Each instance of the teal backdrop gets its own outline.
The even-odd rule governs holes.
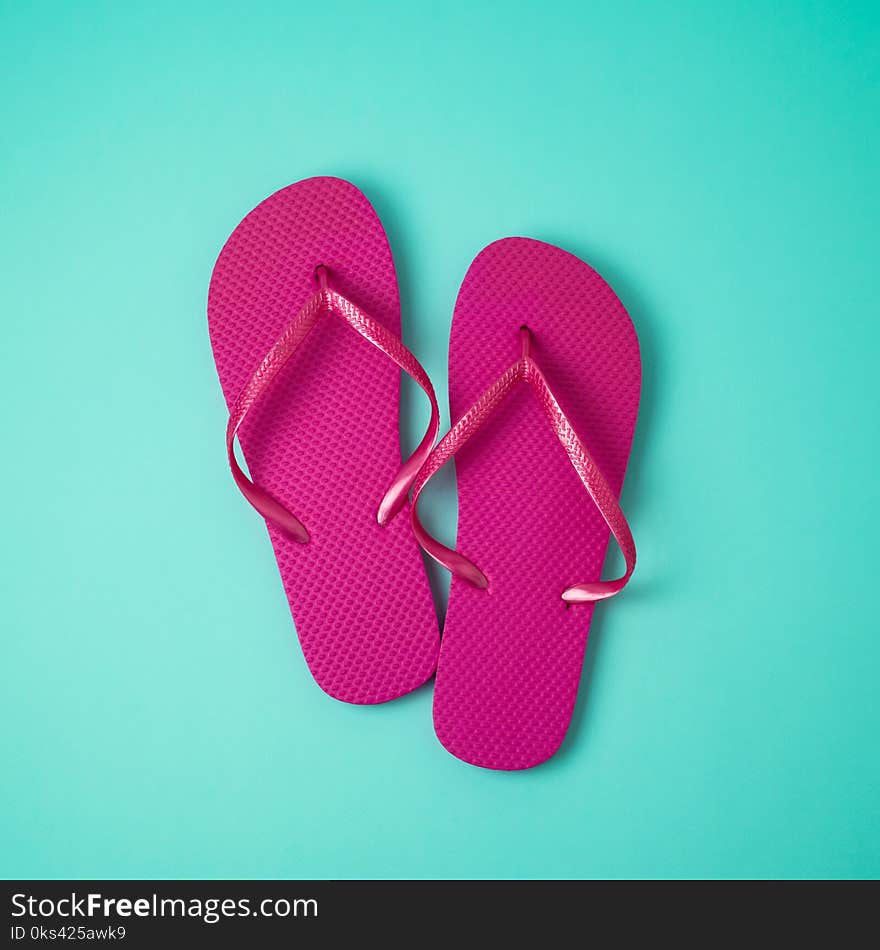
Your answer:
[[[0,873],[7,877],[288,877],[877,876],[880,871],[880,624],[877,620],[880,78],[880,7],[876,2],[316,3],[0,3],[0,385],[3,393]],[[576,714],[562,751],[546,765],[525,773],[484,772],[450,757],[432,735],[430,686],[382,708],[353,708],[326,698],[305,669],[264,527],[235,490],[224,459],[225,411],[209,345],[204,304],[213,260],[243,214],[278,187],[318,173],[349,177],[368,194],[386,224],[399,268],[407,341],[430,372],[445,406],[447,337],[456,290],[473,255],[495,238],[518,233],[557,243],[590,261],[620,293],[643,341],[644,397],[624,502],[639,545],[640,569],[624,596],[597,609]],[[454,482],[450,476],[425,500],[433,527],[454,538]],[[407,445],[425,422],[417,391],[405,389]]]

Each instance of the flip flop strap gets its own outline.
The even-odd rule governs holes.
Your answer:
[[[607,599],[620,591],[632,575],[636,561],[636,549],[630,529],[616,498],[607,481],[575,431],[531,353],[531,335],[527,328],[521,328],[522,356],[477,398],[474,404],[464,413],[431,453],[414,484],[411,514],[414,533],[421,546],[435,560],[456,575],[478,588],[488,588],[488,578],[474,563],[458,552],[443,545],[426,531],[418,517],[418,498],[427,481],[481,429],[511,391],[524,381],[530,385],[579,478],[614,536],[624,555],[626,571],[620,578],[572,585],[561,594],[566,603],[584,603]]]
[[[327,269],[321,265],[315,272],[319,287],[287,325],[242,390],[232,407],[226,433],[227,454],[234,479],[245,498],[263,517],[277,525],[300,543],[307,543],[310,535],[302,522],[266,490],[247,477],[237,462],[234,450],[234,440],[249,411],[265,392],[292,355],[323,316],[333,313],[342,318],[348,326],[382,352],[419,385],[428,397],[432,410],[426,433],[413,453],[394,477],[378,508],[377,519],[380,524],[386,525],[402,508],[415,477],[431,451],[439,428],[439,411],[433,388],[425,371],[413,355],[393,333],[369,317],[350,300],[328,287]]]

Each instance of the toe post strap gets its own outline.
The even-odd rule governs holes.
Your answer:
[[[521,383],[527,383],[534,393],[576,473],[614,536],[624,555],[626,566],[625,572],[620,578],[571,585],[561,593],[562,600],[569,604],[591,603],[612,597],[627,584],[635,568],[636,550],[632,534],[615,494],[568,419],[533,356],[533,338],[528,326],[519,329],[521,357],[485,390],[453,426],[429,455],[413,486],[412,523],[415,536],[426,553],[456,576],[481,589],[489,588],[489,579],[470,559],[434,539],[422,525],[418,512],[419,497],[428,480],[466,444],[484,425],[509,394]]]
[[[430,403],[430,420],[425,434],[413,453],[402,465],[379,504],[376,517],[379,524],[387,525],[404,506],[411,486],[434,445],[439,427],[439,410],[434,391],[425,370],[397,336],[369,316],[350,300],[330,287],[330,270],[322,263],[313,270],[317,289],[287,325],[243,388],[232,407],[226,433],[227,454],[234,480],[249,503],[267,520],[279,527],[295,541],[307,544],[310,534],[299,518],[267,491],[247,477],[238,463],[234,449],[235,438],[249,411],[266,391],[296,350],[323,316],[335,314],[360,336],[375,347],[415,380],[425,393]]]

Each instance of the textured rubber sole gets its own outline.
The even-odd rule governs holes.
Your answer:
[[[400,371],[385,356],[331,314],[318,323],[250,414],[238,434],[250,475],[302,521],[312,536],[308,544],[297,544],[270,523],[268,529],[306,662],[319,686],[331,696],[350,703],[369,704],[391,700],[423,684],[434,672],[439,640],[436,616],[421,555],[410,529],[408,506],[385,528],[376,523],[377,506],[401,463],[398,418]],[[208,298],[209,330],[221,385],[230,406],[282,330],[315,290],[314,269],[322,263],[330,270],[332,286],[399,337],[400,311],[395,269],[385,232],[371,204],[353,184],[334,178],[312,178],[277,191],[246,216],[224,245],[213,271]]]
[[[513,770],[531,767],[552,756],[564,738],[574,707],[594,604],[566,606],[560,595],[569,585],[599,580],[610,531],[581,484],[529,386],[521,385],[455,458],[460,512],[456,548],[487,574],[489,590],[479,590],[453,577],[437,674],[434,704],[435,732],[446,749],[464,761],[488,768]],[[509,238],[490,245],[477,256],[465,277],[455,307],[449,351],[449,388],[451,415],[456,420],[521,353],[519,328],[528,325],[533,337],[533,354],[578,433],[617,495],[622,487],[637,415],[642,371],[636,334],[625,309],[607,283],[587,264],[557,247],[524,238]]]

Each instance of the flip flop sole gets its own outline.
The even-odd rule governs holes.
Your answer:
[[[489,588],[482,591],[453,576],[435,687],[434,718],[436,734],[448,751],[467,762],[489,768],[512,770],[532,767],[553,755],[564,738],[574,707],[594,604],[565,605],[560,595],[568,586],[600,579],[610,531],[577,476],[529,386],[521,384],[455,458],[460,514],[456,548],[488,576]],[[637,415],[641,376],[638,339],[625,309],[607,283],[586,263],[556,247],[526,238],[506,238],[487,247],[475,259],[464,280],[455,307],[449,354],[450,415],[457,420],[520,354],[519,328],[529,326],[534,356],[567,415],[617,495],[622,486]]]
[[[398,408],[401,373],[386,357],[332,315],[322,318],[250,413],[239,431],[240,445],[252,478],[299,518],[310,532],[308,544],[298,544],[271,523],[267,525],[305,659],[318,685],[331,696],[350,703],[369,704],[390,700],[422,685],[433,673],[438,647],[437,620],[421,556],[409,526],[408,506],[384,528],[375,520],[379,503],[400,466]],[[332,272],[334,287],[399,337],[400,309],[394,264],[384,229],[366,197],[347,181],[323,177],[298,182],[273,194],[246,216],[227,241],[214,268],[208,296],[209,330],[222,389],[230,407],[286,324],[315,291],[314,269],[322,263]]]

